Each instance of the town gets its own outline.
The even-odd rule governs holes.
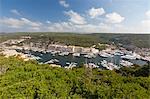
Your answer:
[[[150,99],[150,0],[0,0],[0,99]]]
[[[0,43],[0,53],[6,56],[6,57],[13,56],[17,56],[21,58],[25,61],[32,60],[39,60],[42,58],[39,56],[33,55],[29,52],[32,51],[41,53],[41,56],[44,52],[44,54],[49,53],[54,57],[58,55],[59,56],[67,56],[71,54],[74,57],[84,57],[85,61],[84,64],[86,67],[93,68],[100,68],[101,65],[104,68],[109,70],[118,69],[123,66],[127,66],[129,67],[135,64],[136,63],[129,61],[132,60],[140,60],[145,62],[148,63],[150,62],[150,48],[141,48],[143,49],[137,48],[134,52],[124,49],[126,48],[120,47],[119,48],[113,45],[105,44],[106,47],[105,49],[101,50],[95,48],[95,44],[91,47],[87,47],[75,46],[69,45],[69,46],[62,44],[49,44],[45,46],[41,46],[41,43],[36,43],[30,42],[29,44],[23,43],[26,40],[32,38],[29,36],[23,36],[18,39],[11,39],[4,42]],[[58,67],[62,67],[60,63],[58,66],[57,62],[58,64],[60,60],[59,60],[57,56],[55,60],[55,58],[51,58],[51,59],[45,62],[40,62],[40,64],[51,64],[51,66]],[[65,66],[63,67],[70,69],[77,66],[78,64],[75,62],[66,62]],[[88,59],[103,59],[96,64],[93,62],[87,62]],[[98,45],[104,45],[104,44],[98,43]],[[21,44],[23,45],[18,45]]]

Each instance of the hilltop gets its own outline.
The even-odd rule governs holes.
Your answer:
[[[142,48],[150,48],[150,42],[149,44],[150,38],[150,34],[121,34],[103,33],[98,33],[86,34],[68,33],[60,33],[44,32],[40,32],[28,33],[23,32],[19,33],[11,33],[1,34],[0,41],[1,42],[11,38],[19,38],[21,36],[30,36],[33,38],[29,41],[26,42],[40,42],[45,43],[51,41],[49,42],[58,43],[62,43],[68,45],[74,45],[86,47],[89,47],[95,44],[100,43],[113,44],[121,46],[128,48],[133,48],[137,47]]]

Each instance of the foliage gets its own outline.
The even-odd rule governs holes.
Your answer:
[[[114,71],[105,70],[91,69],[83,67],[77,68],[70,70],[62,68],[55,68],[45,64],[40,65],[35,61],[31,61],[25,62],[16,58],[12,57],[8,58],[4,58],[4,56],[0,56],[0,68],[5,68],[6,70],[7,71],[2,73],[0,79],[0,98],[4,99],[11,98],[28,99],[37,98],[48,99],[63,98],[61,99],[68,98],[73,98],[77,99],[84,98],[91,98],[110,99],[114,98],[121,99],[123,98],[128,99],[148,99],[149,97],[150,92],[149,88],[150,78],[148,77],[142,77],[126,76],[121,76],[121,74]]]
[[[102,50],[104,50],[108,47],[104,44],[102,44],[100,45],[98,44],[94,47],[97,49],[101,51]]]
[[[142,67],[134,65],[136,66],[132,67],[128,68],[130,67],[123,67],[120,69],[115,71],[118,73],[122,74],[124,76],[130,76],[141,77],[139,76],[145,77],[149,77],[150,75],[150,64],[146,65],[142,66]]]
[[[59,43],[69,45],[74,45],[86,47],[90,47],[99,43],[110,44],[115,43],[117,45],[121,44],[125,47],[135,46],[141,48],[150,48],[150,42],[149,44],[150,39],[150,35],[148,34],[122,34],[104,33],[100,33],[86,34],[68,33],[56,33],[46,32],[26,33],[23,32],[19,33],[8,33],[0,34],[0,42],[5,41],[11,38],[11,39],[15,39],[20,37],[21,36],[30,36],[33,38],[24,42],[24,43],[35,42],[41,42],[43,44],[50,43],[48,42],[55,43]]]

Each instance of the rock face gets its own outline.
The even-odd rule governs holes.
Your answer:
[[[60,65],[52,64],[49,65],[52,67],[62,67]]]
[[[0,66],[0,75],[4,74],[5,72],[6,74],[7,68],[3,66]]]
[[[7,56],[5,57],[13,56],[17,56],[19,53],[15,50],[5,50],[1,52],[5,55]]]

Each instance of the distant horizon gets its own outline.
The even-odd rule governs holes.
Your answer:
[[[24,32],[28,31],[33,32],[48,32],[46,31],[55,32],[64,32],[87,33],[121,33],[144,34],[150,34],[150,2],[147,0],[92,0],[37,0],[1,0],[0,3],[1,8],[0,9],[0,32],[19,32],[17,31]]]
[[[7,34],[12,33],[61,33],[74,34],[142,34],[140,35],[145,34],[143,35],[147,34],[145,35],[150,35],[150,33],[137,33],[123,32],[119,32],[121,33],[117,32],[119,33],[115,32],[107,32],[103,33],[105,32],[101,32],[97,33],[99,32],[95,33],[91,33],[79,32],[49,32],[51,31],[43,32],[41,31],[37,32],[33,32],[27,31],[25,32],[0,32],[0,34],[4,34],[7,33],[5,34],[9,33]]]

